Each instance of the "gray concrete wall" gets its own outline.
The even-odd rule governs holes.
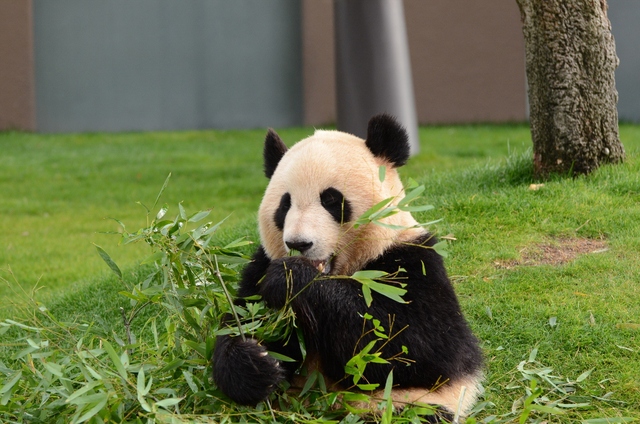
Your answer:
[[[619,119],[625,121],[640,122],[640,0],[609,0],[609,6],[608,15],[611,22],[612,30],[616,44],[616,51],[621,63],[616,71],[616,85],[619,95],[618,109]]]
[[[34,0],[35,79],[36,83],[37,129],[44,132],[147,130],[213,128],[240,128],[299,125],[303,122],[301,62],[300,5],[296,0],[193,0],[185,3],[168,0],[112,0],[108,2],[100,0]]]

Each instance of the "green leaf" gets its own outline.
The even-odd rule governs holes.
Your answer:
[[[393,371],[390,371],[385,384],[385,388],[383,394],[383,399],[387,400],[390,399],[393,385]]]
[[[409,178],[405,187],[408,190],[412,190],[419,186],[419,185],[416,180],[412,179],[414,178]]]
[[[384,182],[386,175],[386,166],[382,165],[379,168],[379,180],[381,183]]]
[[[589,377],[593,371],[595,369],[590,369],[590,370],[583,372],[576,380],[578,383],[583,381]]]
[[[158,212],[155,219],[158,220],[162,219],[166,214],[168,210],[168,206],[165,204]]]
[[[393,416],[393,400],[391,396],[391,392],[393,384],[393,373],[394,372],[390,371],[386,381],[383,397],[383,399],[386,399],[386,404],[384,412],[382,418],[382,424],[391,424]]]
[[[419,205],[413,206],[399,205],[398,208],[399,209],[403,211],[410,212],[423,212],[428,211],[434,209],[434,205]]]
[[[445,240],[441,240],[433,246],[433,248],[436,252],[437,253],[444,258],[448,258],[448,253],[446,249],[447,247],[447,243]]]
[[[388,275],[388,273],[383,271],[371,270],[363,270],[355,272],[352,276],[352,278],[357,279],[375,279],[384,277]],[[371,317],[370,314],[369,317]]]
[[[0,394],[3,394],[7,392],[12,389],[15,384],[21,379],[22,375],[22,371],[18,370],[10,380],[1,388],[0,389]]]
[[[364,391],[372,391],[378,388],[380,384],[376,383],[372,383],[374,384],[357,384],[358,389]]]
[[[117,265],[111,258],[106,251],[99,246],[95,244],[94,244],[99,254],[103,260],[116,275],[121,279],[122,279],[122,273],[118,266]]]
[[[154,209],[158,202],[161,196],[168,185],[170,178],[172,174],[170,172],[165,180],[163,185],[157,196],[151,209]]]
[[[272,351],[268,351],[269,356],[270,356],[278,360],[285,362],[296,362],[296,360],[288,356]]]
[[[308,377],[304,385],[302,390],[299,395],[302,396],[309,391],[314,384],[317,380],[318,375],[318,371],[314,370]]]
[[[152,381],[152,377],[149,378],[149,381],[147,385],[146,382],[144,369],[144,366],[141,366],[137,376],[137,391],[139,396],[145,396],[149,393],[151,386]]]
[[[246,240],[245,237],[242,237],[237,239],[226,245],[223,249],[233,249],[244,246],[249,245],[254,243],[250,240]]]
[[[372,303],[372,296],[370,288],[368,285],[363,284],[362,286],[362,290],[366,305],[368,306],[366,307],[370,307]]]
[[[26,325],[11,319],[5,319],[4,323],[0,323],[1,325],[5,326],[7,325],[12,326],[16,326],[25,330],[34,331],[34,332],[38,332],[42,331],[42,329],[37,327],[29,326]]]
[[[419,197],[425,189],[425,185],[421,185],[413,189],[402,199],[398,202],[398,205],[407,206],[412,201]]]
[[[366,304],[370,306],[372,302],[371,290],[372,290],[399,303],[408,303],[401,297],[407,293],[405,289],[388,284],[376,282],[373,279],[356,277],[356,272],[352,278],[362,284],[362,289]]]
[[[373,216],[378,214],[384,207],[388,205],[392,202],[394,198],[390,197],[379,202],[370,208],[366,211],[357,219],[355,225],[354,223],[354,228],[357,228],[358,225],[362,225],[367,223],[371,221]]]
[[[154,253],[146,258],[141,262],[141,265],[151,264],[160,262],[166,255],[167,254],[163,251],[159,251]]]
[[[210,235],[214,233],[231,215],[228,215],[223,219],[209,228],[208,230],[203,233],[203,235]]]
[[[636,419],[632,417],[616,417],[614,418],[597,418],[584,420],[583,419],[582,424],[607,424],[622,423],[626,423],[636,421]]]
[[[102,381],[94,381],[85,385],[81,388],[72,393],[65,401],[66,403],[75,404],[77,405],[87,403],[79,400],[81,398],[87,393],[92,390],[97,386],[102,385]]]
[[[192,223],[198,222],[205,218],[209,215],[211,211],[209,210],[204,210],[206,211],[201,211],[196,213],[189,218],[188,221],[189,222],[194,222]]]
[[[94,395],[92,399],[95,404],[94,406],[75,421],[75,423],[79,423],[86,422],[100,412],[105,406],[108,400],[108,393],[99,393]]]
[[[343,395],[343,399],[348,402],[369,402],[370,398],[366,394],[353,392],[345,392]]]
[[[115,351],[113,347],[108,341],[103,339],[102,342],[104,348],[108,354],[121,377],[126,381],[127,379],[127,372],[119,356]]]
[[[54,375],[58,377],[63,377],[62,368],[62,366],[56,363],[51,362],[43,361],[42,364],[46,369]]]
[[[394,230],[403,230],[407,228],[406,226],[400,225],[390,224],[379,221],[373,221],[373,224],[386,228],[388,228]]]
[[[181,398],[169,398],[159,401],[154,404],[156,408],[157,407],[167,409],[172,406],[174,406],[181,402],[184,398],[185,397]]]
[[[532,404],[530,407],[531,410],[552,414],[561,415],[565,413],[565,411],[561,409],[549,406],[544,405]]]
[[[193,393],[198,393],[199,389],[195,382],[194,381],[192,373],[185,369],[182,370],[183,375],[185,378],[185,380]]]
[[[186,211],[183,206],[181,202],[178,205],[180,217],[181,219],[186,221],[188,219]]]

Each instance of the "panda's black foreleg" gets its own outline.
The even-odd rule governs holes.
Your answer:
[[[217,337],[213,358],[213,377],[219,389],[235,402],[244,405],[255,405],[266,398],[283,381],[291,376],[297,369],[302,359],[302,354],[295,340],[288,341],[276,341],[260,344],[254,339],[223,335]],[[257,285],[265,274],[267,268],[271,262],[265,254],[264,249],[260,246],[255,253],[250,264],[243,271],[235,304],[242,305],[246,302],[241,298],[258,294]],[[268,351],[276,352],[294,359],[294,362],[281,362],[268,355]],[[235,323],[230,314],[221,321],[234,325]]]
[[[316,269],[308,259],[300,256],[293,256],[272,261],[266,271],[266,275],[258,286],[258,292],[269,307],[278,309],[290,304],[295,312],[297,320],[302,323],[308,332],[314,332],[317,324],[313,307],[307,301],[307,295],[313,284],[324,276]]]
[[[277,360],[268,355],[267,348],[251,338],[232,337],[227,335],[217,337],[216,346],[213,357],[213,375],[217,386],[230,398],[237,403],[244,405],[255,405],[266,398],[286,377],[286,371]]]

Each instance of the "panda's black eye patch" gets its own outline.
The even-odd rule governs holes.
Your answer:
[[[282,197],[279,205],[274,215],[274,219],[276,227],[281,231],[283,231],[286,216],[291,206],[291,197],[289,193],[285,193]]]
[[[332,216],[336,222],[340,223],[349,222],[351,219],[351,207],[349,202],[340,191],[332,187],[330,187],[322,192],[320,195],[320,200],[322,205]]]

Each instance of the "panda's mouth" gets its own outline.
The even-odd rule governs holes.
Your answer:
[[[310,259],[310,261],[315,268],[322,274],[327,275],[331,273],[332,267],[333,257],[328,258],[330,259],[318,260],[314,260]]]

